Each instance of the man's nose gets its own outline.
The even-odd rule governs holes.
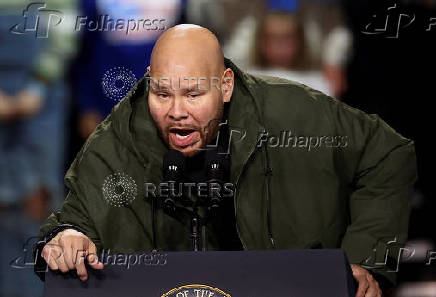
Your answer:
[[[173,120],[180,120],[184,119],[188,117],[188,112],[186,108],[184,100],[180,97],[175,97],[177,98],[174,98],[172,105],[169,111],[169,117]]]

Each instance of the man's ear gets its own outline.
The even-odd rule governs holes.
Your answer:
[[[146,66],[148,67],[146,68],[148,73],[150,73],[150,68],[151,70],[150,66]]]
[[[222,77],[221,84],[221,90],[223,98],[223,102],[230,102],[233,91],[234,85],[234,73],[231,68],[227,68],[224,72]]]

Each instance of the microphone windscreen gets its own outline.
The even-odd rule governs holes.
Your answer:
[[[186,166],[185,162],[185,157],[180,151],[176,150],[169,150],[165,155],[163,161],[163,169],[164,179],[166,180],[170,179],[179,178],[181,177],[184,171]]]
[[[230,160],[229,155],[220,151],[215,149],[211,149],[206,151],[205,161],[207,172],[209,178],[214,178],[223,179],[228,173],[230,169]]]

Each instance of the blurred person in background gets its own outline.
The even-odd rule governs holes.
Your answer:
[[[352,49],[352,35],[348,28],[344,26],[338,26],[331,31],[328,35],[322,55],[322,62],[321,66],[324,77],[327,79],[332,95],[336,98],[341,100],[348,88],[347,68],[349,60],[351,59]]]
[[[43,3],[33,3],[29,1],[3,0],[0,5],[0,194],[0,296],[42,296],[42,286],[37,280],[30,269],[15,269],[10,266],[11,261],[18,256],[23,256],[23,246],[29,238],[37,234],[39,224],[48,213],[58,208],[64,198],[64,190],[62,180],[64,160],[65,122],[68,94],[63,78],[67,68],[67,62],[75,52],[75,30],[67,30],[64,25],[68,16],[75,14],[76,6],[75,1],[47,1]],[[40,26],[44,26],[45,17],[51,18],[47,24],[48,35],[44,36]],[[52,9],[54,15],[48,15]]]
[[[265,6],[265,0],[243,0],[239,1],[229,0],[191,0],[187,2],[186,15],[188,22],[206,27],[213,31],[220,41],[222,43],[226,43],[231,37],[233,42],[238,42],[238,48],[244,48],[243,53],[245,50],[243,42],[247,41],[247,38],[242,38],[239,42],[233,38],[232,37],[236,28],[244,28],[248,26],[244,25],[240,23],[246,23],[251,24],[253,17],[256,19],[261,16]],[[244,34],[236,33],[240,37]]]
[[[75,71],[77,89],[78,125],[78,132],[83,141],[93,132],[96,127],[110,112],[113,107],[145,73],[145,68],[148,64],[152,48],[156,40],[163,31],[180,21],[184,16],[183,12],[186,5],[186,0],[167,0],[153,1],[131,0],[126,1],[106,0],[82,0],[81,3],[85,26],[83,31],[82,48]],[[137,24],[130,32],[113,30],[117,20],[134,20]],[[145,26],[141,19],[156,20],[163,20],[156,25]],[[95,25],[91,21],[100,22],[101,29],[94,30]],[[109,78],[109,83],[103,86],[102,84],[104,77]],[[102,20],[106,15],[106,21]]]
[[[299,71],[310,69],[310,64],[302,22],[297,15],[291,12],[268,12],[258,26],[257,35],[253,60],[256,66],[262,68],[285,69]]]
[[[248,15],[239,22],[234,31],[233,36],[225,43],[224,51],[226,55],[234,60],[251,73],[277,76],[303,83],[337,98],[341,97],[347,87],[345,72],[345,68],[351,48],[351,36],[348,30],[342,23],[342,15],[338,1],[316,0],[295,1],[269,0],[264,3],[263,15]]]
[[[330,95],[331,91],[321,72],[314,68],[307,45],[304,28],[300,17],[295,12],[282,10],[269,12],[263,18],[258,25],[253,56],[253,68],[249,70],[250,73],[261,74],[280,77],[299,82]]]

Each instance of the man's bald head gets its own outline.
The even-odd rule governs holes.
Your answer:
[[[157,41],[153,49],[150,62],[150,70],[153,76],[168,76],[173,76],[182,73],[187,76],[216,76],[220,77],[225,69],[224,63],[224,59],[221,47],[215,35],[209,30],[198,25],[186,24],[182,24],[173,27],[164,32]]]
[[[150,113],[163,139],[169,148],[178,150],[187,156],[192,156],[199,152],[206,145],[211,144],[217,133],[223,117],[224,103],[230,102],[234,84],[234,74],[231,68],[225,68],[223,55],[218,41],[214,34],[207,29],[194,25],[178,25],[164,32],[154,46],[151,58],[151,63],[148,69],[151,77],[148,98]]]

